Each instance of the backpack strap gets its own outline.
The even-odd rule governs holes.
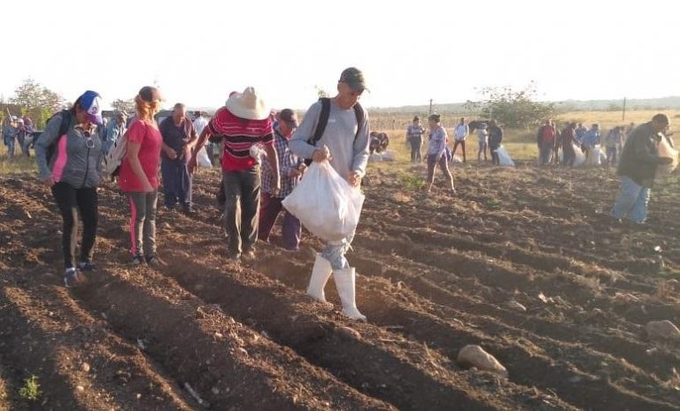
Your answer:
[[[329,118],[330,112],[330,98],[323,97],[318,99],[322,106],[321,110],[315,131],[312,137],[308,142],[311,145],[315,146],[317,142],[321,139],[325,130]]]
[[[357,132],[356,132],[354,141],[355,143],[357,139],[362,128],[362,125],[365,120],[363,107],[361,106],[359,102],[357,102],[353,107],[355,112],[357,123]]]
[[[70,110],[62,110],[61,113],[62,120],[60,126],[59,131],[59,135],[58,137],[60,138],[65,134],[67,133],[72,121],[72,114]]]

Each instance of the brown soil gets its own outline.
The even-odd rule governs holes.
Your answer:
[[[518,409],[659,410],[680,409],[680,344],[649,342],[643,328],[650,320],[680,321],[679,275],[680,263],[677,185],[656,190],[647,227],[633,230],[615,224],[605,215],[617,190],[616,180],[607,170],[542,170],[522,165],[515,170],[472,167],[455,169],[459,195],[455,198],[441,192],[428,196],[404,189],[398,178],[381,169],[373,170],[366,185],[367,200],[350,261],[357,269],[357,303],[370,322],[350,322],[338,312],[339,300],[331,279],[326,291],[334,308],[311,301],[304,293],[315,253],[323,244],[307,235],[301,251],[287,252],[278,247],[278,231],[272,244],[259,244],[257,261],[236,263],[225,258],[226,247],[213,197],[219,175],[206,171],[195,177],[195,200],[199,214],[193,220],[177,212],[159,212],[159,251],[167,266],[135,268],[127,264],[127,203],[111,183],[100,189],[100,224],[96,260],[99,269],[77,290],[63,288],[59,241],[61,222],[49,192],[30,176],[0,177],[0,410],[184,410],[295,409],[514,410]],[[508,380],[486,372],[461,369],[454,363],[459,349],[468,344],[479,344],[508,368]],[[41,393],[35,402],[22,397],[18,391],[32,374],[38,377]],[[526,313],[506,307],[512,299],[526,306]]]

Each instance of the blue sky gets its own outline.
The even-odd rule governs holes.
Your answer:
[[[0,81],[0,92],[7,98],[27,76],[73,100],[85,89],[99,90],[106,102],[134,96],[141,85],[156,84],[163,90],[168,106],[180,101],[192,106],[220,106],[231,92],[253,84],[272,106],[304,109],[315,100],[315,85],[333,92],[341,70],[350,65],[365,71],[371,92],[361,98],[368,107],[426,104],[431,97],[438,103],[459,102],[478,97],[476,89],[486,86],[522,86],[535,79],[543,100],[641,98],[680,95],[680,39],[677,13],[661,1],[632,2],[491,0],[471,2],[433,1],[404,2],[267,0],[241,2],[207,1],[185,2],[183,8],[171,2],[121,0],[114,2],[25,0],[3,4],[0,32],[5,44]]]

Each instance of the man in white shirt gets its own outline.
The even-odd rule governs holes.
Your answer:
[[[466,149],[465,142],[469,134],[469,126],[466,120],[463,116],[455,127],[454,130],[454,144],[452,154],[454,156],[459,145],[462,147],[463,157],[463,162],[466,162]]]

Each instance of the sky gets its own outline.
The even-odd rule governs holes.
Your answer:
[[[180,101],[191,107],[220,107],[230,92],[252,86],[274,108],[306,109],[316,98],[316,86],[334,94],[342,69],[354,65],[364,72],[370,91],[360,99],[367,108],[428,104],[430,99],[439,104],[478,99],[480,87],[509,86],[518,89],[535,80],[541,100],[647,98],[680,95],[680,14],[674,2],[652,0],[608,2],[598,0],[540,1],[511,0],[381,2],[366,0],[322,1],[278,0],[168,2],[164,1],[133,1],[25,0],[4,2],[0,14],[0,33],[6,53],[0,59],[0,94],[7,99],[26,78],[33,79],[71,101],[88,88],[100,92],[106,105],[114,100],[132,98],[143,85],[159,85],[168,108]]]

